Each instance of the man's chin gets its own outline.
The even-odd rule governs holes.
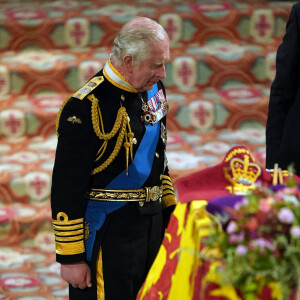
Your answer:
[[[140,92],[144,92],[152,89],[153,87],[157,82],[153,83],[149,83],[141,88],[137,90]]]
[[[145,88],[145,90],[151,90],[155,84],[156,83],[150,83],[152,84],[148,84]]]
[[[138,89],[138,92],[144,92],[152,89],[154,84],[152,86],[148,85],[142,88]]]

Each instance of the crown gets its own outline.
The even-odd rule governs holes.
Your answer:
[[[224,168],[224,176],[232,185],[225,188],[231,190],[232,194],[244,194],[251,190],[255,188],[255,183],[257,179],[261,173],[261,169],[259,165],[254,162],[249,162],[249,155],[243,155],[243,159],[236,157],[231,159],[230,164],[230,168]]]

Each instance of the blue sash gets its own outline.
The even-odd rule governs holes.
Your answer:
[[[105,188],[108,189],[140,189],[146,181],[151,171],[155,152],[160,132],[160,122],[158,122],[153,125],[145,125],[146,131],[136,152],[133,160],[128,169],[128,177],[125,170],[121,173],[108,184]],[[85,217],[85,219],[88,223],[89,231],[89,237],[85,242],[87,260],[90,262],[96,233],[103,225],[107,214],[108,214],[126,205],[126,202],[112,202],[92,201],[88,201]],[[157,83],[148,93],[148,99],[154,96],[158,90]]]

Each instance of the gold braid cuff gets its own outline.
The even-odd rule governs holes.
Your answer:
[[[175,194],[170,177],[166,175],[162,175],[162,187],[163,191],[162,196],[162,202],[163,208],[166,208],[172,205],[176,205],[177,203],[176,195]]]
[[[55,237],[56,253],[62,255],[71,255],[80,254],[85,252],[84,239],[85,230],[84,227],[84,219],[82,218],[73,220],[69,220],[67,215],[60,211],[57,215],[57,220],[53,219],[53,225]]]
[[[118,111],[116,119],[113,127],[110,133],[105,134],[101,111],[98,104],[99,100],[92,94],[87,97],[92,103],[91,110],[92,122],[94,130],[96,134],[103,143],[99,150],[97,154],[96,161],[100,159],[103,155],[106,149],[108,141],[114,137],[118,133],[116,144],[112,152],[108,158],[99,166],[93,170],[91,174],[94,175],[102,171],[106,168],[112,163],[119,153],[123,142],[125,138],[125,141],[123,145],[126,149],[125,153],[126,157],[126,166],[127,174],[128,176],[129,154],[132,161],[133,157],[132,152],[132,140],[134,136],[133,132],[131,130],[129,122],[129,118],[125,108],[121,106]]]

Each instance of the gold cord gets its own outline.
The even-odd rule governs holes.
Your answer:
[[[107,148],[108,142],[111,139],[119,132],[116,143],[114,149],[108,158],[104,163],[93,170],[92,173],[93,175],[99,173],[110,165],[119,153],[124,139],[125,137],[125,141],[123,145],[125,149],[126,169],[126,173],[128,176],[129,156],[130,151],[130,156],[132,162],[133,160],[133,156],[132,141],[135,134],[131,131],[131,127],[129,122],[129,118],[125,108],[121,106],[118,111],[116,119],[113,128],[110,133],[106,134],[104,129],[103,120],[100,108],[98,104],[98,99],[92,94],[87,97],[92,103],[91,108],[92,123],[94,130],[96,134],[103,143],[97,153],[95,161],[97,161],[102,157],[105,152]],[[63,103],[58,113],[56,121],[56,133],[59,137],[58,131],[61,114],[64,107],[67,103],[71,97],[68,97]],[[126,131],[126,126],[128,131]]]
[[[124,145],[125,149],[126,161],[126,173],[128,176],[129,152],[130,148],[131,160],[133,160],[132,141],[134,134],[131,130],[129,122],[129,118],[125,108],[121,106],[118,111],[116,119],[113,128],[110,133],[106,134],[104,130],[102,114],[98,105],[98,99],[92,94],[87,97],[92,103],[91,109],[92,121],[93,127],[96,134],[103,143],[97,153],[96,161],[98,161],[103,155],[107,147],[108,141],[114,137],[118,131],[119,132],[114,150],[112,152],[105,162],[93,170],[91,174],[94,175],[102,171],[110,165],[119,153],[124,139],[125,139]],[[127,134],[126,127],[129,129]]]
[[[123,107],[120,108],[117,114],[117,117],[114,124],[113,128],[109,134],[101,133],[99,123],[99,118],[100,120],[102,129],[103,131],[103,122],[101,112],[98,105],[98,99],[92,94],[87,97],[92,101],[92,108],[91,106],[92,114],[92,121],[95,132],[100,139],[104,140],[108,140],[114,137],[115,135],[118,131],[121,125],[122,119],[126,116],[127,118],[127,113],[125,108]],[[97,113],[99,110],[99,116],[98,113]]]
[[[133,151],[132,142],[134,135],[135,134],[131,131],[131,127],[130,125],[129,118],[127,123],[128,127],[128,135],[130,146],[130,153],[131,161],[133,161]]]

